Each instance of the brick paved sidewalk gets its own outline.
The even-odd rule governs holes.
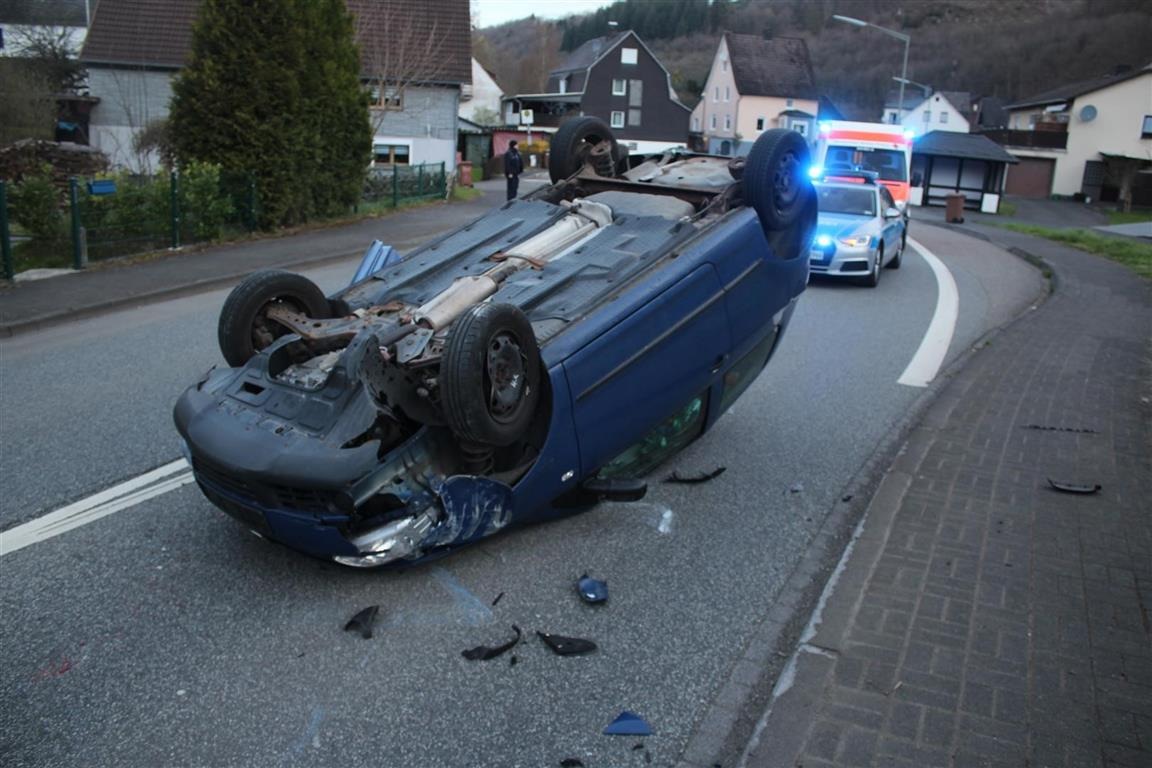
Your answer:
[[[1152,289],[1126,270],[1080,251],[987,229],[993,239],[1040,254],[1055,268],[1056,292],[1041,308],[992,338],[942,390],[882,483],[817,615],[777,685],[775,699],[743,759],[747,767],[898,766],[917,768],[932,766],[1152,766],[1152,340]],[[1047,479],[1104,486],[1095,495],[1063,495],[1048,487]]]

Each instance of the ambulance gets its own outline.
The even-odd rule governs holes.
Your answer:
[[[877,174],[879,183],[888,188],[900,210],[908,217],[909,181],[914,133],[900,125],[880,123],[843,121],[821,121],[819,125],[819,133],[815,143],[813,165],[809,173],[815,178],[834,178],[837,171],[869,171]]]

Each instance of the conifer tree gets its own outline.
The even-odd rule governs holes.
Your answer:
[[[203,0],[194,29],[190,61],[174,81],[170,120],[177,159],[213,162],[230,171],[246,171],[256,177],[260,204],[260,224],[265,227],[297,223],[314,215],[340,212],[356,201],[369,156],[371,138],[365,96],[359,82],[359,62],[348,12],[341,0],[263,0],[256,8],[247,0]]]

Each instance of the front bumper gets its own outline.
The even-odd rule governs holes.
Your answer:
[[[834,240],[831,244],[822,247],[814,245],[809,254],[809,269],[812,274],[833,276],[856,277],[867,276],[872,270],[878,254],[876,249],[870,244],[862,246],[849,246]]]

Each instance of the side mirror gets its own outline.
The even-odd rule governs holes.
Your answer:
[[[898,218],[902,215],[898,209],[893,207],[885,210],[883,216],[886,219]]]

